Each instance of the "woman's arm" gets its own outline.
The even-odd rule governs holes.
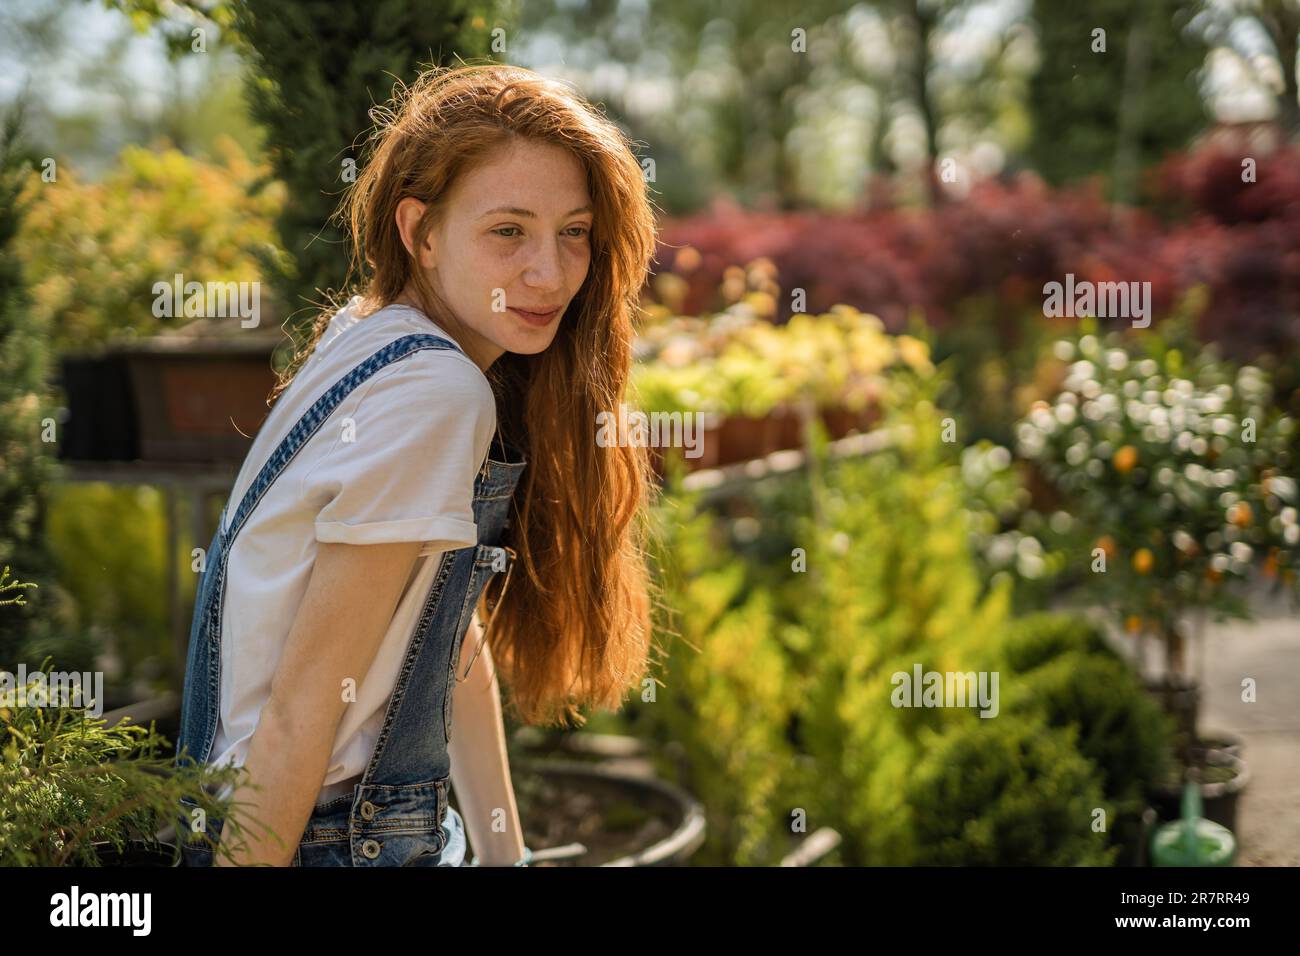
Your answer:
[[[455,694],[453,705],[454,719],[449,749],[453,787],[458,811],[464,820],[470,843],[482,866],[510,866],[523,857],[524,843],[509,769],[499,687],[489,649],[485,644],[468,676],[448,691]],[[481,626],[475,613],[462,644],[460,662],[455,674],[461,675],[475,651]]]
[[[307,589],[299,607],[245,760],[248,777],[233,797],[249,804],[242,809],[284,839],[283,845],[251,823],[241,829],[248,846],[231,860],[218,852],[215,865],[290,865],[323,784],[339,724],[345,711],[344,681],[350,678],[360,685],[374,661],[421,546],[421,541],[359,545],[321,542]]]

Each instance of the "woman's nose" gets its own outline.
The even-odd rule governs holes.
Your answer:
[[[524,273],[524,280],[530,286],[550,290],[558,289],[563,283],[563,270],[558,239],[553,237],[541,241]]]

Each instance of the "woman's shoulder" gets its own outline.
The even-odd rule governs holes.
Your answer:
[[[392,363],[382,376],[394,386],[441,393],[444,399],[455,397],[489,409],[494,408],[494,398],[490,383],[481,369],[456,344],[453,338],[416,309],[400,304],[391,304],[361,318],[350,313],[360,301],[355,297],[335,320],[340,332],[330,345],[336,353],[335,363],[352,367],[374,355],[393,342],[414,334],[428,334],[447,341],[451,347],[419,349]],[[321,357],[329,359],[327,347]]]

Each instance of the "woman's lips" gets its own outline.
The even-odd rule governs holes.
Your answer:
[[[555,319],[560,314],[561,309],[557,308],[545,313],[537,312],[532,312],[511,307],[510,311],[514,313],[531,325],[540,327],[545,326]]]

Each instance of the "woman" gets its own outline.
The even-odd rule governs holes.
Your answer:
[[[582,706],[615,709],[644,676],[649,649],[649,596],[643,548],[650,481],[646,449],[595,441],[597,416],[622,402],[631,364],[632,318],[653,252],[655,226],[640,167],[621,131],[568,88],[518,67],[478,65],[429,71],[375,114],[369,156],[344,202],[362,294],[318,317],[310,339],[272,395],[275,402],[244,463],[205,560],[191,633],[177,758],[246,768],[231,821],[255,820],[217,854],[216,864],[355,866],[464,864],[467,837],[484,866],[527,863],[507,762],[497,672],[519,719],[532,723],[579,721]],[[206,822],[188,799],[181,822],[186,863],[210,866],[224,821]],[[461,815],[446,803],[453,782]]]

